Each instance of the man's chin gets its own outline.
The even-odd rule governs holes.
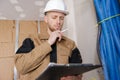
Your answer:
[[[54,30],[52,31],[55,31],[60,30],[58,29]]]
[[[58,30],[62,30],[60,29],[49,29],[53,32]]]

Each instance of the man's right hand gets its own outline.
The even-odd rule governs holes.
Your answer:
[[[59,30],[57,30],[53,32],[52,31],[48,40],[48,43],[51,45],[53,45],[56,41],[58,38],[58,41],[61,41],[62,36],[62,32]]]

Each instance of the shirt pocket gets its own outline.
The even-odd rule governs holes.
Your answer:
[[[67,50],[61,50],[59,54],[57,56],[57,63],[63,64],[67,64],[69,61],[69,57],[71,52],[68,48]]]

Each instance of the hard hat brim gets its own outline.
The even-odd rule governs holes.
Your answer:
[[[45,15],[45,13],[53,11],[62,13],[66,15],[70,14],[68,13],[70,12],[63,10],[65,11],[61,10],[54,9],[52,10],[45,10],[44,13]]]

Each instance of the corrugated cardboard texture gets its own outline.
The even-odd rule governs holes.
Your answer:
[[[21,21],[19,22],[20,26],[19,30],[20,32],[18,33],[30,34],[34,34],[32,33],[36,34],[38,29],[38,25],[37,21]]]
[[[14,72],[13,74],[14,70],[13,72],[14,67],[13,69],[14,65],[14,58],[0,58],[0,80],[13,80],[13,78]]]
[[[15,47],[14,49],[14,43],[0,43],[0,57],[6,57],[13,56],[15,54],[14,51]]]
[[[45,22],[43,21],[41,21],[40,24],[40,33],[45,36],[46,36],[47,30],[47,26]]]
[[[4,21],[0,20],[0,42],[13,42],[15,38],[14,34],[15,32],[15,21],[5,20],[7,21],[2,20]]]
[[[13,56],[15,53],[14,52],[15,46],[14,48],[15,44],[15,28],[16,30],[15,25],[15,21],[11,20],[0,20],[0,80],[13,80],[13,72],[14,66],[13,68],[14,64],[14,60]]]
[[[46,33],[47,31],[47,26],[45,22],[44,21],[40,21],[40,33]]]

